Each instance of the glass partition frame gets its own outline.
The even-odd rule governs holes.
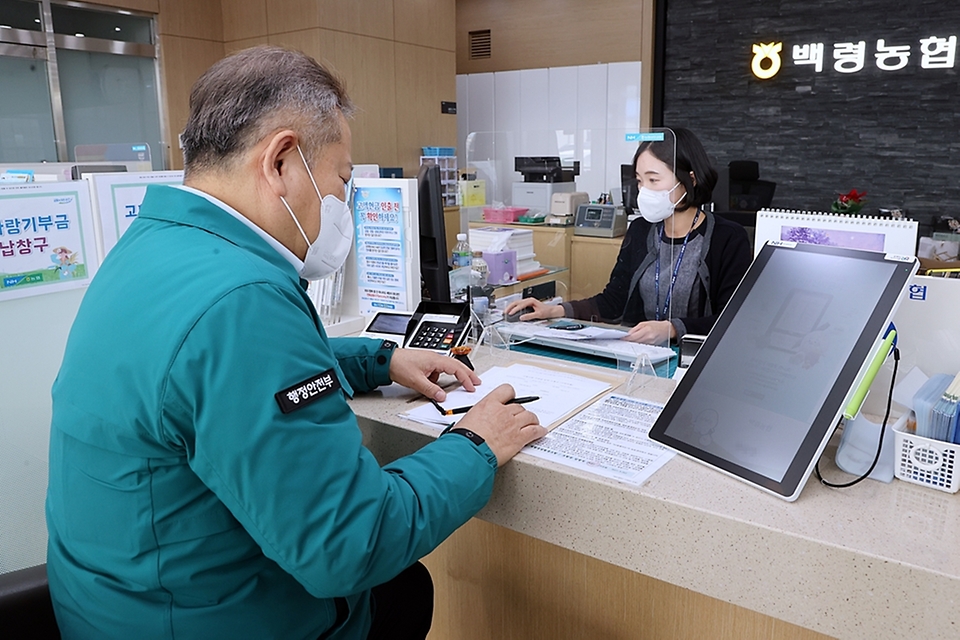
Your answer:
[[[513,169],[516,156],[540,156],[559,157],[565,169],[579,161],[579,175],[575,177],[576,190],[587,192],[591,201],[597,200],[601,193],[611,195],[613,204],[621,205],[621,165],[630,165],[638,146],[646,142],[666,142],[666,147],[675,149],[675,134],[669,129],[582,129],[575,130],[557,129],[552,130],[494,131],[478,131],[467,134],[464,152],[465,163],[459,173],[470,175],[470,179],[483,180],[485,189],[485,206],[512,205],[512,184],[524,182],[524,177]],[[668,165],[675,166],[675,158],[670,157]]]

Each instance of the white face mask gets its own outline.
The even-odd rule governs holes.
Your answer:
[[[309,280],[317,280],[333,273],[344,264],[352,246],[354,230],[351,211],[347,203],[332,195],[322,197],[302,152],[298,144],[297,148],[312,183],[321,202],[320,219],[320,230],[316,239],[311,244],[297,218],[284,198],[280,196],[282,202],[292,217],[308,247],[299,274],[302,278]]]
[[[679,181],[674,187],[666,191],[660,191],[654,190],[644,187],[640,187],[637,202],[642,217],[649,222],[656,224],[668,218],[674,213],[676,205],[687,195],[683,194],[676,204],[671,201],[670,194],[680,185]]]

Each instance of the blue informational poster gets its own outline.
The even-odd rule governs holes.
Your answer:
[[[365,315],[380,310],[408,311],[407,298],[408,284],[405,246],[407,242],[404,220],[403,193],[399,187],[368,187],[358,186],[354,194],[354,209],[356,236],[356,250],[360,313]]]

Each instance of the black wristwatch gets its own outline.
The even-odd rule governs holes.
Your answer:
[[[383,339],[378,350],[383,351],[392,351],[399,347],[394,341]],[[379,365],[383,365],[387,363],[387,356],[381,353],[377,357],[377,362]]]
[[[457,434],[467,438],[468,439],[478,446],[482,445],[486,440],[471,430],[464,428],[459,428],[454,425],[450,425],[452,426],[447,428],[441,433],[441,437],[446,434]]]

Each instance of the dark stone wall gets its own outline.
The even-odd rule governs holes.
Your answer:
[[[827,211],[838,193],[855,189],[869,192],[863,214],[875,214],[879,207],[899,206],[923,222],[938,213],[956,214],[960,199],[957,175],[960,162],[960,49],[952,69],[921,69],[920,38],[960,36],[960,2],[953,0],[754,0],[667,0],[664,126],[686,126],[698,135],[718,168],[732,160],[751,159],[760,162],[760,178],[778,182],[773,207]],[[750,71],[753,43],[783,42],[781,70],[772,80],[760,81]],[[833,44],[866,40],[865,68],[852,75],[834,71]],[[878,69],[874,55],[880,37],[889,45],[911,45],[908,66],[895,72]],[[812,42],[824,43],[823,72],[816,73],[813,66],[795,66],[792,60],[792,45]]]

